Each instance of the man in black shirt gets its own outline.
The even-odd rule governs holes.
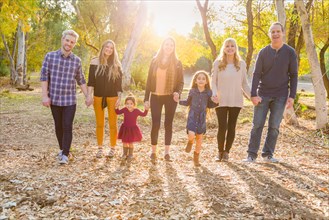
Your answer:
[[[251,131],[248,148],[248,157],[243,162],[255,162],[260,145],[261,136],[266,119],[268,111],[270,111],[268,123],[268,130],[262,152],[263,159],[267,162],[279,162],[273,156],[277,140],[279,133],[279,129],[285,107],[291,108],[293,105],[297,87],[298,70],[297,57],[294,49],[283,42],[284,31],[283,24],[276,22],[270,26],[269,33],[271,40],[271,44],[263,48],[259,53],[256,62],[255,69],[253,75],[251,93],[251,100],[254,106],[253,126]]]

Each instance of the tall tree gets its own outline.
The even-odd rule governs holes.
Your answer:
[[[327,74],[325,63],[325,53],[329,46],[329,35],[328,38],[324,45],[321,49],[319,54],[320,60],[320,64],[322,75],[323,80],[325,88],[326,88],[327,93],[327,97],[329,100],[329,80]]]
[[[248,72],[250,65],[252,59],[253,51],[253,21],[252,4],[252,0],[248,0],[247,3],[246,11],[247,11],[248,30],[248,51],[246,59],[247,69]]]
[[[207,20],[208,6],[209,0],[205,0],[203,6],[201,5],[200,0],[196,0],[197,6],[200,12],[202,20],[205,37],[208,44],[211,50],[211,52],[213,60],[215,60],[217,56],[217,54],[216,47],[210,35],[209,29],[208,26],[208,18]]]
[[[286,34],[286,15],[285,11],[284,0],[275,0],[275,2],[277,13],[278,20],[283,26]],[[288,109],[286,108],[284,112],[284,116],[285,122],[289,124],[298,125],[298,121],[293,107]],[[284,34],[283,41],[286,42],[286,38]]]
[[[24,78],[26,78],[26,74],[25,61],[26,53],[25,48],[26,50],[25,41],[25,34],[23,30],[23,25],[21,20],[18,25],[17,32],[18,45],[17,56],[16,69],[17,73],[15,82],[16,81],[18,85],[19,86],[23,86],[24,82],[23,81]]]
[[[316,120],[316,128],[319,129],[325,128],[325,127],[328,122],[328,113],[326,103],[326,98],[325,89],[322,77],[321,70],[314,43],[313,36],[310,23],[309,21],[309,17],[304,4],[303,1],[295,0],[296,5],[299,13],[302,25],[304,37],[306,45],[306,51],[311,68],[311,72],[315,95]]]
[[[275,0],[275,5],[277,13],[278,20],[283,26],[285,30],[286,28],[286,15],[285,11],[284,0]],[[283,39],[283,41],[286,42],[286,37],[284,34]]]
[[[128,43],[122,59],[123,77],[123,89],[127,89],[131,83],[131,76],[130,69],[136,50],[139,41],[143,30],[143,28],[146,22],[147,7],[145,3],[146,2],[141,2],[139,8],[137,16],[135,25],[132,31],[131,36]]]
[[[26,52],[25,49],[25,33],[29,30],[30,24],[31,19],[33,19],[38,8],[36,0],[29,1],[13,0],[3,0],[1,4],[0,22],[0,26],[2,41],[10,63],[11,77],[11,84],[16,85],[19,81],[19,85],[24,83],[24,74],[26,74],[26,69],[24,65]],[[18,48],[19,50],[17,56],[18,60],[16,60],[15,54],[17,42],[18,39]],[[21,75],[21,77],[18,76],[18,71]],[[10,47],[13,48],[11,53]],[[17,80],[20,79],[20,81]]]

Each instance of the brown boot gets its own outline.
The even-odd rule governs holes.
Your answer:
[[[201,166],[201,164],[199,162],[199,157],[200,153],[194,152],[194,159],[193,157],[194,165],[197,166]]]

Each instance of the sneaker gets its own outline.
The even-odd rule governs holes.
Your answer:
[[[256,162],[256,158],[250,157],[252,156],[248,156],[247,158],[242,160],[242,162],[250,162],[251,163]]]
[[[222,159],[223,162],[228,162],[229,157],[229,153],[227,152],[223,152]]]
[[[66,155],[62,155],[62,156],[59,162],[61,164],[68,164],[68,157]]]
[[[186,153],[190,153],[192,148],[193,142],[188,141],[187,145],[186,146],[185,151]]]
[[[108,157],[111,158],[113,158],[115,155],[115,149],[111,147],[108,153]]]
[[[60,160],[61,160],[63,154],[63,150],[60,150],[58,154],[57,155],[57,159]]]
[[[224,152],[219,152],[215,159],[216,162],[218,162],[222,161],[223,153]]]
[[[103,155],[103,149],[99,149],[96,155],[97,158],[101,158]]]
[[[152,153],[150,156],[150,157],[152,164],[156,164],[156,162],[157,158],[155,153]]]
[[[278,160],[271,156],[265,156],[267,157],[263,157],[264,162],[268,162],[275,163],[280,162]]]
[[[169,162],[173,162],[172,161],[169,154],[166,154],[164,157],[165,161]]]

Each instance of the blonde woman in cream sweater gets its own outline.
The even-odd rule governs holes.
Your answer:
[[[235,138],[235,131],[237,119],[241,109],[243,106],[243,94],[250,100],[250,87],[248,84],[246,76],[247,71],[246,68],[246,64],[241,58],[238,51],[238,46],[234,38],[229,38],[224,41],[219,55],[214,62],[212,72],[212,89],[214,98],[218,98],[218,107],[215,109],[218,121],[218,131],[217,135],[218,149],[218,156],[216,157],[216,161],[228,161],[229,157],[229,153]]]

